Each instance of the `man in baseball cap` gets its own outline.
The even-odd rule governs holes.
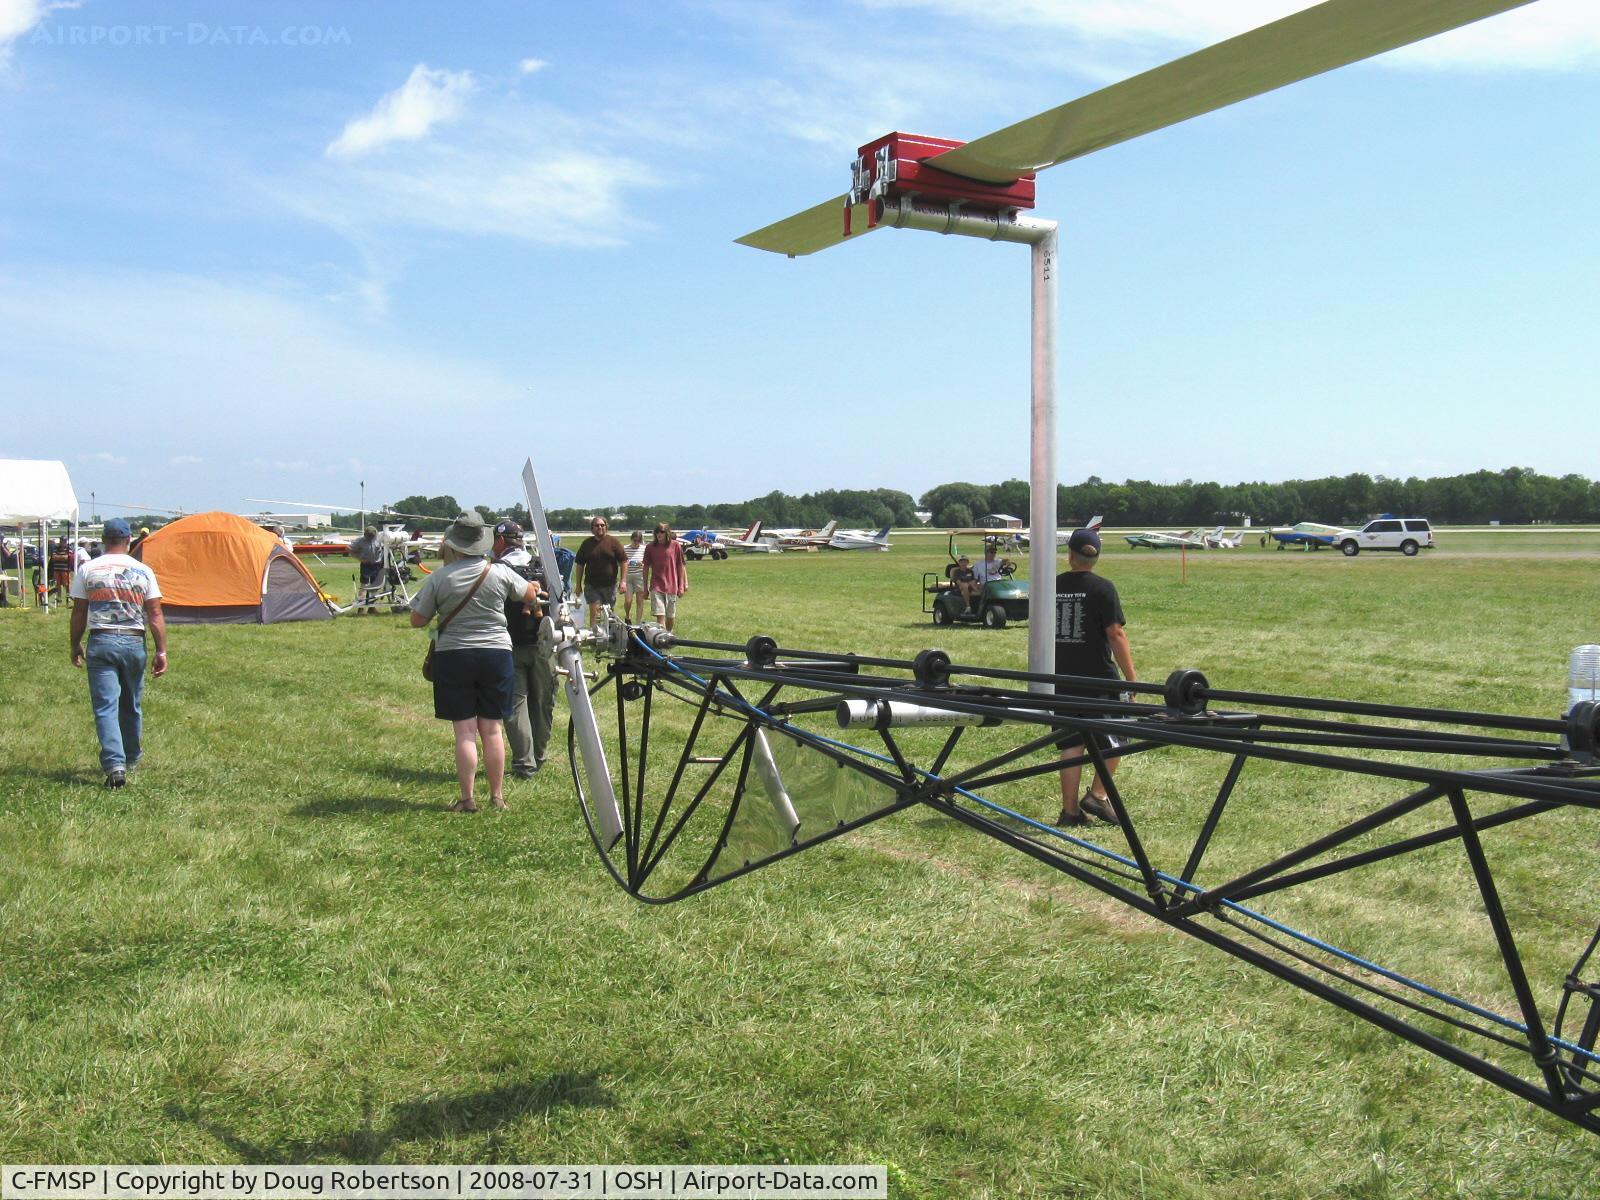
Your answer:
[[[510,744],[512,772],[515,778],[526,779],[537,773],[546,759],[553,720],[553,703],[556,684],[553,659],[537,650],[537,634],[543,611],[541,606],[524,606],[520,600],[506,603],[505,611],[513,658],[513,710],[504,727]],[[542,562],[524,547],[524,532],[519,523],[508,518],[495,524],[491,555],[523,578],[536,583],[543,594],[549,590]]]
[[[1069,570],[1056,577],[1056,674],[1113,680],[1136,678],[1121,602],[1114,584],[1095,574],[1102,543],[1095,528],[1080,528],[1071,533],[1068,543]],[[1106,757],[1104,777],[1098,774],[1086,794],[1079,795],[1082,764],[1064,767],[1061,773],[1062,808],[1056,824],[1063,826],[1087,825],[1090,815],[1113,824],[1120,823],[1105,786],[1121,760]],[[1056,694],[1105,701],[1115,700],[1115,693],[1095,688],[1078,688],[1058,684]],[[1119,742],[1109,735],[1091,734],[1102,753],[1114,748]],[[1065,747],[1062,758],[1081,757],[1086,747],[1082,744]],[[1082,715],[1097,717],[1105,714],[1090,709]]]
[[[73,601],[70,629],[72,665],[86,669],[106,788],[122,788],[129,771],[138,765],[142,752],[142,696],[147,660],[145,642],[147,629],[155,645],[151,676],[163,676],[167,669],[166,629],[161,606],[161,593],[153,570],[129,555],[131,528],[126,520],[112,517],[103,524],[104,554],[73,571],[69,593]]]

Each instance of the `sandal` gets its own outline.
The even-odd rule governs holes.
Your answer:
[[[508,810],[509,806],[503,797],[497,796],[493,796],[491,799],[493,806],[498,810],[504,811]]]
[[[463,799],[448,807],[447,811],[461,813],[475,813],[479,811],[475,802],[471,800]]]
[[[1084,795],[1080,801],[1080,807],[1084,812],[1112,825],[1120,825],[1120,821],[1109,802],[1109,798],[1104,796],[1095,796],[1092,792]]]

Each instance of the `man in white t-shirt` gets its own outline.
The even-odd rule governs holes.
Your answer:
[[[74,604],[71,619],[71,658],[74,666],[86,666],[106,788],[124,787],[128,770],[138,765],[142,752],[142,694],[146,661],[144,637],[147,626],[156,645],[152,676],[162,676],[167,670],[166,630],[160,603],[161,593],[152,569],[128,555],[131,532],[127,522],[116,517],[104,523],[104,554],[73,572],[69,591]],[[87,654],[84,647],[85,632],[88,636]]]
[[[985,542],[984,558],[973,566],[974,579],[980,586],[990,581],[1002,578],[1002,564],[1005,560],[998,558],[996,545],[991,541]]]

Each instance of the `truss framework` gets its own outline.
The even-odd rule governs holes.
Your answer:
[[[616,621],[590,638],[612,657],[588,694],[614,769],[582,752],[576,719],[570,732],[573,776],[586,821],[606,867],[625,891],[648,904],[677,902],[913,806],[924,805],[1161,922],[1325,1000],[1590,1131],[1600,1133],[1600,981],[1582,979],[1600,938],[1598,929],[1565,978],[1541,989],[1525,964],[1526,930],[1504,903],[1485,838],[1553,813],[1600,810],[1596,705],[1582,705],[1560,720],[1214,689],[1199,671],[1177,671],[1163,684],[1129,683],[952,664],[940,650],[905,660],[780,648],[766,636],[735,644],[679,640],[653,626],[630,629]],[[1492,963],[1503,1009],[1468,999],[1271,916],[1262,907],[1317,887],[1359,887],[1362,871],[1417,854],[1447,855],[1469,880],[1483,963]],[[1197,821],[1175,836],[1166,797],[1127,796],[1109,776],[1106,791],[1119,822],[1080,836],[999,801],[999,794],[1053,780],[1063,767],[1170,754],[1185,749],[1216,759],[1222,776],[1214,791],[1190,801]],[[1246,864],[1228,821],[1245,808],[1241,786],[1272,763],[1297,769],[1332,796],[1343,778],[1360,775],[1397,794],[1373,802],[1368,793],[1310,837]]]

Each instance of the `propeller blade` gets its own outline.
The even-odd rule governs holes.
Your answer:
[[[788,255],[792,257],[811,254],[844,241],[843,218],[846,196],[842,195],[737,239],[737,244]],[[869,233],[867,205],[856,205],[851,210],[852,237]]]
[[[1329,0],[989,134],[926,160],[938,169],[983,182],[1000,184],[1267,92],[1523,5],[1532,0]]]

